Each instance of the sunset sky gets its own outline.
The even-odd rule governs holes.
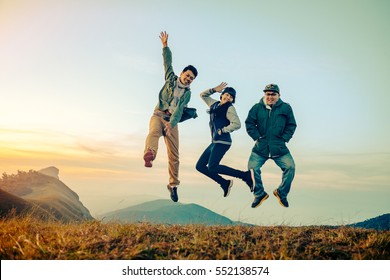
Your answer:
[[[95,216],[139,202],[159,198],[169,199],[166,148],[162,138],[158,157],[152,169],[145,169],[142,157],[150,116],[157,102],[158,93],[164,82],[160,31],[167,31],[173,56],[173,65],[177,75],[188,64],[194,65],[200,73],[191,86],[192,96],[189,106],[198,108],[199,118],[180,124],[181,184],[179,188],[179,202],[199,204],[231,219],[263,225],[279,225],[342,224],[360,221],[390,212],[390,92],[389,88],[390,64],[389,0],[273,1],[189,1],[61,0],[0,0],[0,172],[15,173],[19,170],[36,170],[55,165],[60,171],[60,179],[80,196],[80,200]],[[221,189],[213,182],[195,170],[196,161],[210,141],[206,106],[198,95],[201,91],[215,86],[224,81],[237,90],[235,107],[243,124],[250,108],[261,99],[264,86],[269,83],[277,83],[281,90],[281,98],[292,106],[298,126],[294,136],[288,145],[296,162],[296,176],[289,196],[290,208],[282,208],[272,196],[257,209],[250,208],[253,197],[244,183],[236,178],[230,197],[223,199]],[[253,144],[244,127],[232,134],[233,145],[222,162],[238,169],[245,169]],[[280,182],[281,172],[271,160],[263,168],[264,188],[270,195]]]

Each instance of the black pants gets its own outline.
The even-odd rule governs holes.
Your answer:
[[[229,181],[218,175],[221,174],[226,175],[234,177],[243,179],[245,174],[243,171],[237,170],[227,166],[219,164],[225,154],[230,148],[230,145],[215,143],[211,143],[202,154],[199,159],[196,165],[196,169],[203,174],[207,176],[221,185],[225,185]]]

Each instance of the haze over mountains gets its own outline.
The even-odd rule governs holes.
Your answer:
[[[8,175],[4,173],[0,179],[0,217],[6,216],[10,214],[17,215],[28,213],[37,217],[47,219],[53,219],[65,222],[82,221],[94,219],[87,208],[83,204],[80,200],[78,195],[62,182],[59,178],[59,170],[55,167],[49,167],[36,171],[31,170],[27,172],[20,171],[16,174]],[[162,199],[155,199],[153,200],[103,214],[96,217],[104,222],[136,223],[143,222],[155,224],[179,224],[183,225],[190,224],[217,225],[243,225],[244,223],[233,221],[226,217],[199,205],[191,203],[189,204],[175,203],[170,200]],[[390,214],[386,214],[361,222],[349,225],[349,226],[381,230],[390,230]]]

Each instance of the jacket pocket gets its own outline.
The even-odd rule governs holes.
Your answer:
[[[267,157],[269,156],[270,152],[268,147],[268,143],[266,139],[261,139],[257,140],[253,149],[253,153],[254,152],[262,156]]]
[[[284,155],[290,152],[285,143],[286,142],[281,142],[277,141],[279,142],[274,142],[270,144],[270,151],[271,157],[276,157]]]

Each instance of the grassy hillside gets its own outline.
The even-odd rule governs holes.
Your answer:
[[[63,224],[56,222],[47,222],[37,221],[27,216],[23,218],[14,218],[0,219],[0,259],[149,259],[190,259],[195,260],[206,259],[258,259],[277,260],[296,259],[300,260],[323,259],[390,259],[390,236],[389,231],[379,231],[345,227],[336,228],[324,227],[290,227],[286,226],[268,227],[184,225],[186,226],[167,225],[103,223],[99,221],[90,221],[81,223]]]

